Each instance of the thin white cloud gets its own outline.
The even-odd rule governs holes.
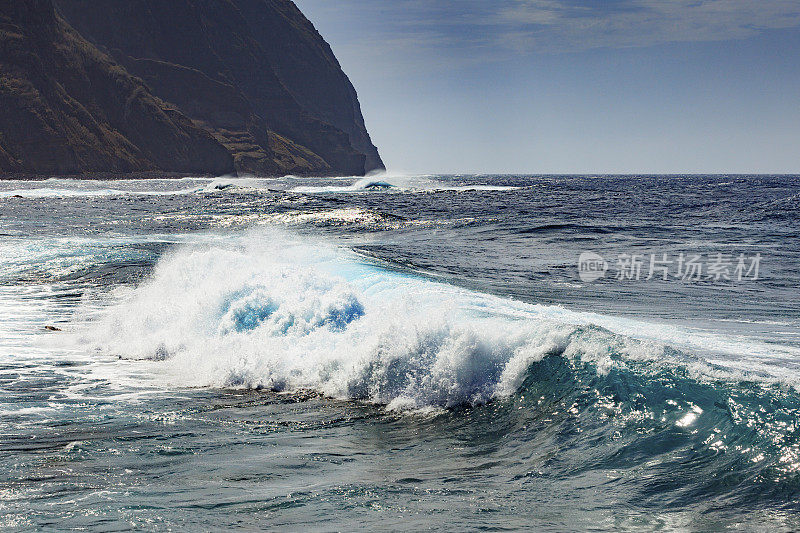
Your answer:
[[[543,52],[583,50],[604,47],[639,47],[675,42],[721,41],[751,37],[766,30],[789,28],[800,25],[800,0],[704,0],[629,0],[606,2],[572,2],[564,0],[512,0],[498,9],[496,16],[498,43],[506,39],[511,49]]]
[[[771,30],[800,26],[800,0],[392,0],[296,0],[301,9],[325,22],[324,34],[335,41],[337,50],[357,68],[359,64],[391,63],[398,72],[455,69],[488,61],[508,59],[528,54],[570,52],[604,48],[629,48],[679,42],[720,41],[746,38]]]

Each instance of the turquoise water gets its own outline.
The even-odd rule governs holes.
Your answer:
[[[8,529],[202,529],[376,530],[787,529],[797,528],[800,319],[800,246],[796,237],[800,192],[795,177],[699,176],[688,177],[388,176],[377,179],[202,179],[95,182],[66,180],[0,182],[0,464],[0,527]],[[619,255],[715,255],[761,257],[758,279],[615,279]],[[583,251],[598,253],[611,264],[607,276],[589,283],[579,277],[578,258]]]

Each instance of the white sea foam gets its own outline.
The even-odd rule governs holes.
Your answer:
[[[184,189],[172,190],[142,190],[115,188],[68,188],[33,187],[27,188],[0,191],[0,198],[22,197],[23,198],[63,198],[86,197],[135,196],[168,196],[192,194],[205,191],[205,187],[196,187]]]
[[[350,178],[355,181],[349,185],[317,186],[308,186],[302,185],[291,188],[292,192],[311,194],[320,193],[362,193],[378,191],[421,192],[456,191],[494,191],[515,190],[520,188],[513,186],[479,185],[461,185],[455,186],[428,176],[413,176],[383,173],[371,175],[364,178]]]
[[[195,178],[116,180],[84,180],[53,178],[41,181],[9,180],[0,185],[0,198],[87,198],[125,196],[169,196],[227,192],[243,192],[287,190],[291,192],[308,194],[321,193],[360,193],[391,190],[401,192],[474,191],[495,191],[514,190],[520,187],[488,185],[452,185],[425,175],[407,175],[383,173],[362,177],[316,178],[300,178],[293,176],[278,178],[241,177],[223,176],[215,178]],[[306,185],[307,182],[315,183],[321,179],[353,183],[345,185]]]
[[[223,176],[216,178],[142,179],[134,180],[81,180],[56,178],[40,181],[31,181],[17,180],[4,182],[6,187],[17,186],[12,189],[0,190],[0,198],[22,197],[27,198],[58,198],[128,196],[169,196],[199,194],[226,191],[267,190],[276,179],[270,178],[240,177]]]
[[[796,382],[797,369],[769,364],[768,359],[792,355],[754,342],[683,329],[511,301],[388,271],[324,243],[297,239],[274,230],[248,233],[222,244],[184,246],[159,262],[149,282],[117,294],[107,313],[84,333],[80,342],[89,342],[102,353],[130,359],[152,360],[152,373],[168,385],[265,388],[284,390],[312,389],[334,397],[359,399],[388,405],[396,410],[480,403],[515,393],[531,364],[549,354],[595,363],[600,373],[633,360],[685,365],[699,378],[738,378],[742,371],[762,373],[760,379]],[[666,347],[677,344],[687,348],[687,353],[707,353],[706,359],[684,355]],[[707,363],[717,353],[717,364],[733,363],[716,369]]]
[[[226,190],[267,190],[278,180],[275,178],[239,177],[231,177],[225,176],[212,179],[197,192],[214,192]]]

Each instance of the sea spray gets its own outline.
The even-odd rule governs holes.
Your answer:
[[[257,388],[285,391],[309,389],[337,398],[362,400],[404,409],[475,405],[512,395],[520,389],[530,366],[550,354],[589,363],[601,374],[632,361],[649,361],[654,369],[660,364],[691,364],[700,374],[713,375],[713,367],[653,340],[637,340],[588,323],[561,310],[502,299],[392,271],[322,241],[296,237],[276,230],[253,231],[207,245],[186,244],[160,260],[149,279],[112,304],[87,335],[99,352],[131,359],[151,359],[161,366],[155,371],[174,385]]]

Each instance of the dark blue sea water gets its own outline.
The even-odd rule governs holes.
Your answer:
[[[121,181],[0,181],[0,527],[10,530],[342,530],[791,530],[800,527],[800,187],[797,176],[385,176],[370,179],[200,179]]]

